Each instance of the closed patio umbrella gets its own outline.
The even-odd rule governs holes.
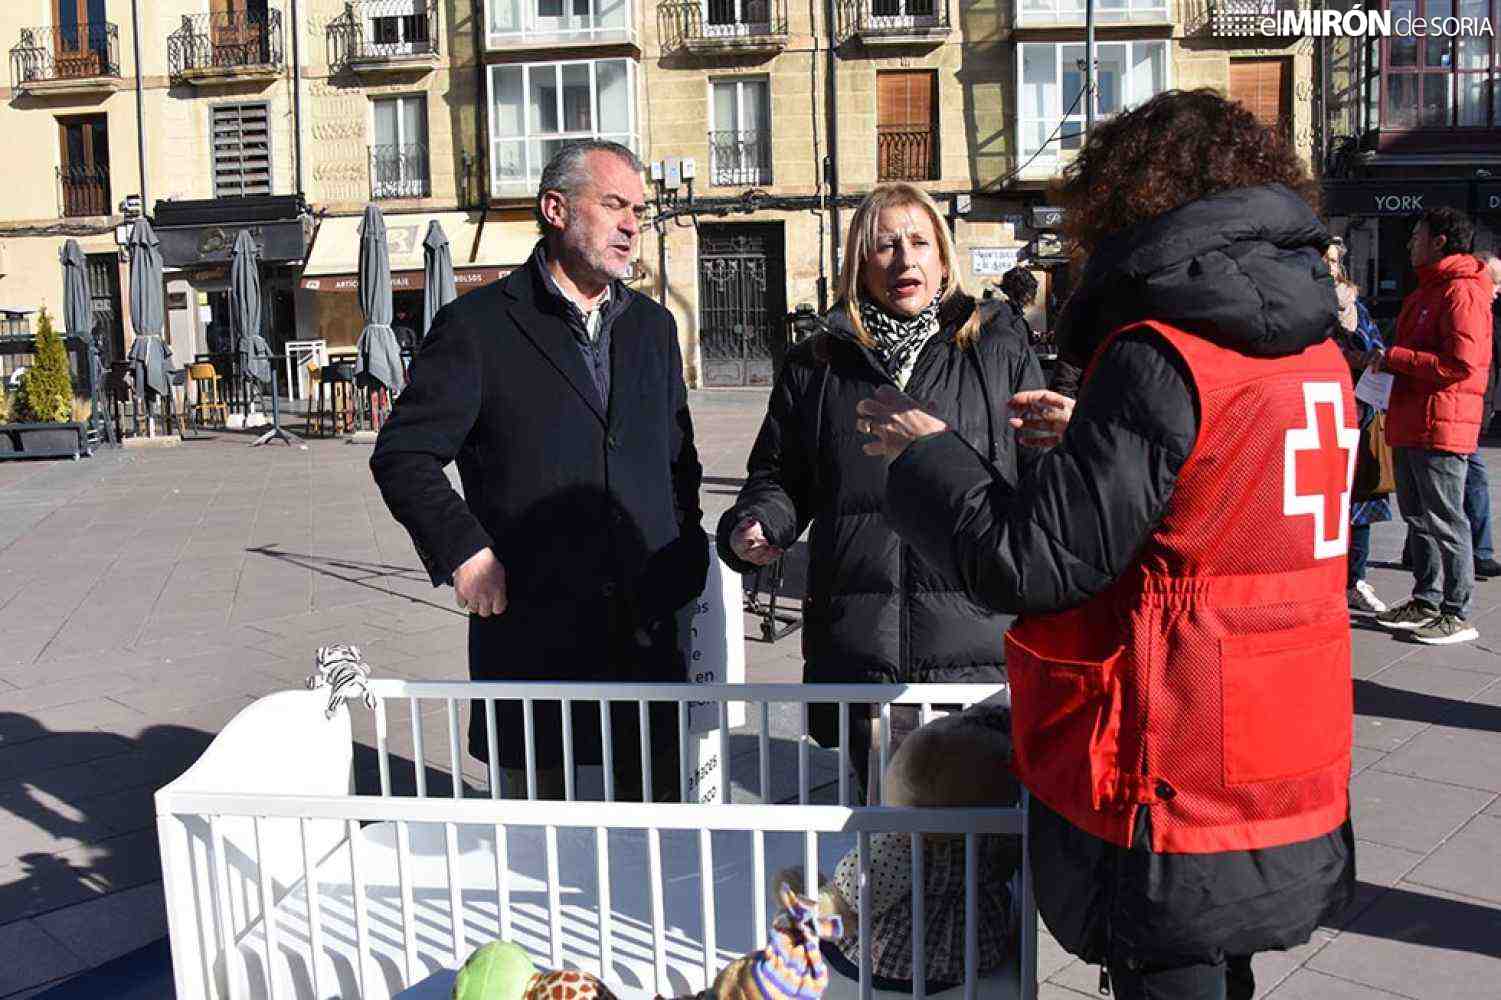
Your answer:
[[[150,412],[150,394],[166,400],[170,411],[171,389],[171,369],[168,350],[162,338],[165,317],[163,293],[162,260],[159,241],[147,219],[138,219],[134,224],[127,243],[129,262],[129,300],[135,337],[128,355],[133,365],[136,391],[146,403],[148,410],[148,433],[154,433],[154,419]]]
[[[243,373],[264,387],[270,383],[270,349],[261,332],[261,319],[262,311],[260,283],[257,262],[258,250],[248,230],[241,230],[236,239],[232,252],[230,272],[230,316],[234,339],[234,348],[239,355]]]
[[[358,271],[358,292],[366,323],[358,340],[356,374],[364,385],[384,387],[398,395],[405,384],[399,344],[391,325],[393,314],[392,291],[386,231],[383,215],[377,206],[368,205],[362,222]]]
[[[457,297],[450,245],[445,233],[438,221],[434,219],[430,223],[424,242],[424,261],[425,283],[423,316],[421,336],[425,338],[438,311]]]
[[[86,273],[86,259],[78,242],[70,239],[64,245],[60,253],[63,270],[63,319],[66,335],[80,337],[89,347],[90,380],[94,417],[106,441],[117,440],[108,411],[101,401],[102,397],[104,375],[102,358],[93,337],[92,311]]]

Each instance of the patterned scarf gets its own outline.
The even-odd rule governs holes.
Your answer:
[[[939,296],[935,295],[933,301],[919,313],[909,319],[894,316],[872,301],[863,299],[860,303],[860,316],[866,330],[876,342],[875,350],[888,375],[900,386],[904,386],[904,375],[922,347],[938,329]]]

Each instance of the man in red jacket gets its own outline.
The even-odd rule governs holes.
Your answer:
[[[1380,363],[1383,369],[1395,375],[1386,422],[1387,440],[1394,450],[1397,496],[1412,542],[1415,583],[1412,598],[1377,616],[1377,623],[1428,644],[1450,644],[1478,639],[1478,631],[1466,621],[1474,583],[1474,563],[1469,526],[1463,507],[1467,458],[1477,447],[1492,350],[1490,328],[1491,281],[1480,261],[1471,255],[1474,227],[1464,214],[1448,207],[1429,210],[1415,228],[1408,245],[1420,286],[1406,299],[1398,319],[1394,343]]]

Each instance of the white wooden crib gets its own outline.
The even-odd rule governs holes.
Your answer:
[[[982,978],[977,971],[976,913],[977,837],[986,834],[1026,835],[1026,807],[983,809],[851,808],[852,782],[845,753],[816,749],[806,737],[810,691],[820,703],[895,705],[916,705],[926,720],[943,707],[1006,699],[1005,689],[987,685],[576,685],[521,683],[439,683],[374,680],[367,684],[373,710],[359,700],[330,702],[329,690],[280,692],[254,702],[230,722],[191,769],[156,795],[176,992],[181,999],[446,998],[454,969],[476,948],[500,935],[524,946],[541,968],[573,967],[596,973],[625,1000],[680,996],[705,989],[725,963],[764,944],[769,924],[768,879],[788,867],[801,870],[804,890],[877,832],[966,834],[968,936],[965,986],[947,992],[957,997],[1035,998],[1036,920],[1023,839],[1019,933],[1011,967]],[[474,698],[484,700],[489,741],[526,738],[528,767],[535,769],[531,721],[538,702],[636,702],[645,727],[647,702],[678,702],[684,805],[581,801],[591,790],[588,768],[560,803],[503,798],[495,769],[440,796],[428,794],[424,767],[415,768],[415,794],[392,793],[393,742],[432,767],[423,720],[447,736],[447,773],[462,774],[462,710]],[[354,786],[355,737],[351,719],[374,728],[380,791],[357,795]],[[861,982],[834,977],[829,1000],[883,995],[870,984],[869,934],[862,932]],[[797,793],[775,802],[772,761],[777,751],[796,752]],[[525,704],[524,733],[497,732],[495,703],[508,699]],[[923,851],[913,851],[915,941],[923,940]],[[705,738],[689,733],[692,711],[724,723]],[[693,802],[718,757],[715,802]],[[607,765],[592,784],[597,798],[614,799]],[[914,947],[914,997],[923,995],[924,955]],[[603,711],[601,741],[608,766],[615,744]],[[647,773],[654,763],[644,750],[639,766]],[[744,747],[733,768],[731,746]]]

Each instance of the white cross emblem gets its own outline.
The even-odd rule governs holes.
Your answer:
[[[1351,487],[1360,433],[1359,428],[1345,425],[1343,393],[1338,382],[1305,382],[1303,386],[1305,426],[1291,428],[1286,432],[1284,456],[1284,515],[1291,517],[1312,515],[1315,560],[1346,555],[1348,546]]]

